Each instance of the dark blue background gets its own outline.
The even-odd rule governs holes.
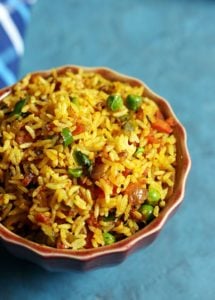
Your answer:
[[[65,64],[76,64],[90,66],[102,65],[111,67],[119,71],[142,79],[155,91],[168,99],[179,118],[187,129],[189,147],[192,159],[192,167],[187,186],[185,200],[179,211],[168,223],[156,241],[149,247],[131,255],[125,262],[118,266],[79,274],[71,272],[67,273],[49,273],[32,264],[15,258],[0,248],[0,299],[36,299],[57,299],[61,300],[74,299],[98,300],[121,299],[135,300],[140,299],[173,299],[210,300],[215,299],[215,196],[214,180],[215,158],[215,36],[215,1],[209,0],[183,0],[84,0],[44,1],[40,0],[34,7],[31,23],[27,33],[26,50],[22,65],[20,76],[34,70],[49,68]]]

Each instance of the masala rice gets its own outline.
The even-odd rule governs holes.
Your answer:
[[[43,76],[38,74],[28,75],[14,86],[9,94],[0,102],[0,222],[7,228],[15,233],[38,243],[57,248],[79,249],[103,246],[130,236],[145,226],[154,218],[159,215],[173,189],[175,177],[176,147],[176,139],[173,132],[174,122],[172,118],[165,118],[154,101],[144,96],[144,86],[131,86],[125,82],[107,79],[97,73],[80,69],[76,73],[69,69],[62,73],[52,70],[49,75]],[[144,204],[149,204],[149,189],[155,190],[159,197],[151,206],[153,210],[151,217],[147,220],[142,208]],[[126,105],[126,99],[128,95],[142,96],[142,101],[138,110],[129,110]],[[107,105],[107,100],[110,95],[120,95],[124,101],[121,108],[113,111]],[[78,152],[82,154],[89,164],[78,161],[74,154]],[[80,174],[71,174],[70,170],[80,172]],[[66,129],[66,136],[62,133]]]

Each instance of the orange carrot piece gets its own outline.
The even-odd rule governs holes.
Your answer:
[[[152,135],[148,135],[147,138],[149,144],[159,144],[159,140]]]
[[[154,123],[151,124],[152,128],[153,128],[159,131],[160,132],[166,133],[169,134],[171,133],[173,129],[171,127],[167,122],[161,119],[157,119]]]

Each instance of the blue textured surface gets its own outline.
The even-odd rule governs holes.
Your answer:
[[[215,237],[215,190],[214,186],[215,152],[215,132],[214,128],[215,112],[215,1],[139,0],[109,0],[105,1],[93,0],[86,1],[82,0],[47,1],[38,1],[34,9],[30,27],[26,38],[27,46],[25,56],[22,63],[21,75],[34,70],[48,68],[64,64],[95,65],[105,65],[125,73],[141,78],[154,90],[169,100],[177,115],[188,130],[188,141],[193,163],[187,186],[185,200],[179,211],[168,223],[156,241],[149,247],[131,255],[125,262],[118,266],[85,273],[49,273],[32,264],[14,258],[4,250],[0,248],[0,299],[36,299],[57,299],[62,300],[73,299],[100,300],[119,299],[134,300],[139,299],[210,300],[215,299]]]

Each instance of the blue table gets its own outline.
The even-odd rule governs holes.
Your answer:
[[[62,300],[72,299],[99,300],[122,299],[129,300],[144,299],[161,300],[165,299],[184,300],[215,300],[215,186],[214,182],[215,154],[215,1],[209,0],[177,0],[125,0],[121,1],[113,0],[104,1],[94,0],[65,0],[63,1],[38,1],[34,8],[31,23],[27,33],[26,50],[22,65],[20,76],[31,71],[66,64],[75,64],[92,66],[103,65],[142,79],[155,91],[169,100],[179,118],[187,128],[189,149],[192,157],[192,167],[187,186],[185,200],[179,211],[168,223],[156,241],[149,247],[133,254],[119,266],[78,274],[73,272],[65,273],[50,273],[32,264],[13,257],[4,250],[0,248],[0,300],[22,299],[29,300],[57,299]]]

